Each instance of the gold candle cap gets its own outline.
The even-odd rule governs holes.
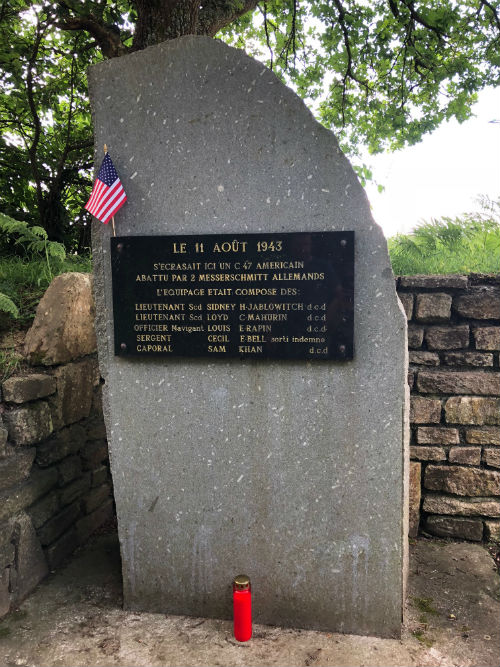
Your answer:
[[[233,584],[235,589],[238,590],[248,590],[250,587],[250,580],[248,576],[243,574],[240,574],[234,578]]]

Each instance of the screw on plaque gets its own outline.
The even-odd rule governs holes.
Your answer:
[[[127,347],[126,343],[121,343],[120,347],[122,351],[126,351],[127,349]]]
[[[123,243],[118,243],[120,244],[117,244],[116,248],[118,252],[121,252],[123,249]]]
[[[345,354],[346,350],[346,346],[344,345],[339,345],[338,349],[341,355]]]
[[[347,245],[347,241],[346,239],[342,239],[340,242],[340,244],[343,248],[344,247]]]

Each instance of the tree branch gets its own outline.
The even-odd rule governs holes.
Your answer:
[[[65,19],[55,23],[56,27],[62,30],[73,31],[83,30],[89,33],[95,40],[104,56],[108,58],[118,57],[128,52],[128,48],[121,42],[119,29],[115,26],[106,25],[103,21],[92,13],[84,15],[71,16],[69,15]],[[72,3],[65,1],[58,2],[59,7],[69,14],[69,10],[76,11]]]
[[[491,3],[486,0],[480,0],[480,6],[478,11],[478,15],[479,14],[483,6],[486,6],[491,12],[493,14],[494,20],[499,31],[500,31],[500,19],[498,14],[495,8]]]
[[[41,132],[41,122],[38,113],[35,101],[34,94],[33,71],[35,67],[41,42],[44,34],[44,31],[37,16],[36,31],[36,36],[33,45],[32,52],[27,64],[26,77],[26,90],[28,103],[34,126],[34,133],[30,144],[27,149],[35,182],[39,209],[41,208],[43,197],[41,185],[41,179],[37,161],[37,150]]]
[[[443,41],[443,39],[446,34],[444,31],[426,21],[422,15],[415,9],[415,5],[414,0],[401,0],[403,5],[409,10],[410,16],[413,20],[429,30],[435,33],[440,41]]]
[[[340,0],[334,0],[334,3],[337,8],[340,26],[344,37],[344,44],[347,56],[347,67],[343,79],[342,106],[342,116],[343,124],[345,124],[345,114],[344,110],[347,91],[347,79],[349,78],[356,82],[365,89],[367,94],[369,92],[370,88],[367,82],[361,79],[354,73],[353,66],[352,52],[350,42],[348,30],[345,21],[346,12]]]
[[[259,4],[259,9],[263,15],[264,23],[264,30],[266,39],[266,43],[270,54],[270,69],[273,70],[274,60],[274,54],[270,40],[270,37],[268,27],[267,7],[267,3],[263,1],[263,8],[261,9]]]
[[[254,10],[257,6],[259,0],[245,0],[241,1],[235,0],[207,0],[200,9],[198,19],[197,34],[213,37],[217,32],[250,11]]]

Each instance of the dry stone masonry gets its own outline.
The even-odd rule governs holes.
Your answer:
[[[0,617],[22,600],[42,579],[79,545],[83,544],[98,527],[113,517],[113,505],[107,446],[102,410],[100,379],[97,366],[90,276],[83,274],[66,274],[55,279],[40,302],[35,320],[26,338],[25,356],[36,364],[4,381],[1,387],[0,422]]]
[[[55,567],[78,545],[84,543],[93,531],[113,516],[112,492],[95,354],[95,340],[89,277],[72,275],[57,277],[40,306],[26,344],[27,357],[32,349],[46,351],[29,371],[11,377],[2,383],[0,435],[0,617],[28,594],[50,570]],[[412,430],[410,481],[411,533],[414,537],[420,528],[428,533],[477,541],[500,538],[500,430],[497,380],[500,345],[500,323],[497,310],[490,308],[498,289],[498,279],[460,276],[398,278],[399,295],[409,317],[413,340],[421,343],[410,345],[410,382],[412,386],[410,419]],[[74,315],[67,298],[79,304],[86,316],[75,340],[68,341],[64,319],[56,326],[49,325],[47,302],[60,303],[68,320]],[[451,349],[428,350],[428,341],[436,341],[436,317],[444,317],[440,304],[449,303],[447,326],[440,320],[441,338]],[[479,301],[486,296],[486,308],[476,307],[472,319],[455,309],[454,304],[470,304],[473,293]],[[34,329],[42,332],[43,341],[34,337]],[[466,386],[480,395],[463,394]],[[497,395],[484,395],[486,388]],[[435,313],[428,305],[438,304]],[[90,337],[83,336],[82,331],[90,331]],[[437,378],[432,384],[432,370]]]
[[[398,293],[406,312],[409,325],[409,382],[411,389],[411,445],[410,450],[413,488],[410,519],[410,534],[416,535],[420,528],[433,535],[473,540],[500,539],[500,373],[499,362],[500,340],[500,276],[407,276],[397,279]]]

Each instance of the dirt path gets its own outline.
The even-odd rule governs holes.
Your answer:
[[[412,554],[407,623],[401,641],[260,626],[254,626],[254,637],[249,643],[239,644],[232,638],[231,622],[165,615],[127,612],[121,609],[120,563],[116,537],[113,533],[96,538],[61,570],[44,582],[19,608],[0,623],[0,664],[6,667],[13,665],[56,666],[152,666],[239,665],[409,667],[417,666],[496,667],[500,664],[500,601],[499,578],[492,559],[485,548],[479,545],[422,539],[412,546]]]

